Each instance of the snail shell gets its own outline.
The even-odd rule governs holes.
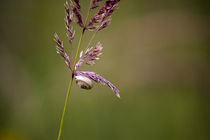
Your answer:
[[[93,87],[93,83],[92,83],[91,79],[88,78],[83,76],[75,76],[75,80],[78,86],[83,89],[91,89]]]

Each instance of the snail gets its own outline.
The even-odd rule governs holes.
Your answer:
[[[80,76],[75,76],[75,80],[77,84],[80,88],[89,90],[90,89],[93,87],[93,83],[92,80],[84,76],[78,75]]]

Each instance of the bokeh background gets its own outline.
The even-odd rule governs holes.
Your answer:
[[[99,41],[104,45],[103,54],[100,60],[92,67],[83,66],[80,70],[94,71],[108,79],[120,89],[121,98],[120,101],[107,86],[96,85],[91,91],[80,90],[74,82],[64,124],[62,139],[69,140],[182,140],[210,140],[210,102],[209,93],[210,89],[209,48],[209,17],[208,2],[204,0],[121,0],[119,8],[112,16],[112,22],[109,27],[101,31],[94,40],[95,43]],[[62,58],[56,54],[55,45],[53,41],[53,35],[56,31],[64,42],[65,47],[69,49],[64,22],[64,0],[1,0],[0,9],[0,140],[52,140],[57,138],[59,124],[66,94],[71,75]],[[81,30],[73,23],[76,34],[73,45],[75,50]],[[81,0],[84,16],[86,13],[89,1]],[[91,33],[86,33],[83,47],[88,43]]]

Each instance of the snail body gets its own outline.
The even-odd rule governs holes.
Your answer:
[[[89,90],[90,89],[93,87],[93,83],[92,80],[84,76],[78,75],[80,76],[75,76],[75,80],[77,84],[80,88]]]

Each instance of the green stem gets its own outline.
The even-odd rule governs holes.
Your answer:
[[[65,115],[68,102],[71,89],[74,77],[74,68],[76,64],[76,60],[78,56],[79,52],[79,49],[81,45],[82,39],[83,41],[84,32],[85,31],[83,31],[80,37],[80,40],[79,41],[77,50],[74,62],[73,69],[72,67],[73,71],[72,74],[72,78],[69,84],[69,86],[65,101],[64,107],[61,120],[60,125],[60,127],[58,136],[57,140],[61,140],[60,139],[62,132],[64,120]]]
[[[57,140],[60,140],[61,135],[63,127],[64,119],[65,115],[68,102],[71,89],[73,81],[73,76],[71,80],[71,82],[70,80],[68,91],[66,97],[63,111],[61,120],[60,125],[59,133],[58,136]]]
[[[82,33],[80,37],[80,39],[78,43],[77,51],[75,56],[73,68],[72,67],[73,71],[72,74],[72,78],[69,84],[68,93],[67,91],[65,102],[63,111],[61,120],[60,125],[59,133],[58,136],[57,140],[60,140],[62,132],[64,120],[65,115],[68,102],[71,89],[74,77],[74,73],[75,67],[77,60],[77,59],[81,45],[83,39],[87,24],[90,13],[91,7],[93,0],[90,0],[90,3],[87,16],[86,18],[84,27]]]

